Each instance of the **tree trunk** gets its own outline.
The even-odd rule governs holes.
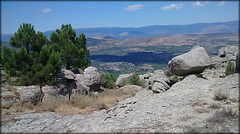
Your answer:
[[[29,46],[30,45],[26,44],[26,49],[28,54],[30,54]]]
[[[40,90],[42,94],[41,98],[40,99],[41,103],[42,101],[44,96],[44,92],[42,90],[42,85],[40,85]]]

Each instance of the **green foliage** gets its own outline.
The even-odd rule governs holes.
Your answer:
[[[68,69],[69,69],[72,67],[77,67],[83,69],[84,69],[89,66],[90,66],[90,62],[87,58],[87,57],[90,53],[88,49],[87,51],[86,40],[86,38],[84,34],[83,33],[77,37],[75,32],[71,26],[71,24],[66,24],[68,25],[62,25],[61,29],[57,29],[56,32],[53,32],[50,37],[50,42],[55,45],[54,46],[52,49],[53,49],[56,51],[60,51],[62,61],[62,65]],[[56,44],[59,45],[59,48],[56,48]]]
[[[48,41],[46,37],[43,33],[39,32],[36,33],[33,26],[31,24],[27,24],[23,23],[13,37],[10,38],[10,43],[13,47],[18,48],[18,50],[7,48],[4,45],[2,48],[2,53],[1,57],[4,69],[7,74],[7,78],[14,77],[20,78],[19,80],[11,84],[20,85],[30,85],[35,84],[41,86],[50,83],[54,81],[58,72],[59,72],[60,68],[61,61],[60,54],[57,50],[56,45],[47,45]]]
[[[9,41],[11,46],[15,47],[16,48],[24,47],[26,50],[28,54],[35,52],[40,52],[41,49],[44,44],[47,44],[48,41],[45,35],[41,32],[37,32],[37,34],[35,30],[34,31],[34,26],[30,25],[32,24],[23,23],[14,35],[14,37],[10,37]]]
[[[234,73],[235,69],[234,63],[231,61],[229,61],[226,68],[225,73],[226,76],[230,75]]]
[[[106,73],[103,75],[102,76],[101,82],[103,87],[107,88],[112,89],[116,87],[115,80],[116,82],[116,77],[110,73]]]
[[[179,80],[178,76],[174,75],[172,79],[174,82],[178,82]]]
[[[140,86],[144,88],[145,86],[144,81],[141,81],[139,77],[139,75],[134,73],[135,74],[132,74],[129,78],[129,84],[134,85]]]

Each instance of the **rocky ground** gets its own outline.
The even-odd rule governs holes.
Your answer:
[[[135,133],[144,132],[148,133],[153,132],[157,133],[166,132],[174,132],[181,133],[186,132],[191,133],[196,132],[207,133],[228,132],[239,133],[239,72],[225,77],[222,63],[226,64],[225,60],[216,58],[211,58],[211,63],[216,62],[223,62],[213,68],[204,69],[204,72],[196,74],[188,74],[181,77],[180,81],[174,84],[168,89],[160,93],[154,93],[148,87],[137,92],[136,95],[120,102],[111,108],[98,111],[90,112],[86,114],[61,115],[54,112],[34,113],[26,113],[19,115],[13,115],[5,116],[1,118],[2,121],[7,119],[11,120],[1,126],[1,132],[6,133],[18,132],[39,133],[80,133],[87,132],[91,133],[98,132],[122,132]],[[158,79],[154,80],[152,76],[147,79],[152,84],[158,81]],[[162,75],[161,71],[157,71],[153,77]]]
[[[64,116],[53,113],[33,113],[25,114],[15,117],[13,121],[1,127],[1,132],[60,132],[115,132],[187,132],[191,131],[212,132],[239,132],[238,122],[238,115],[239,93],[238,95],[239,86],[238,82],[239,78],[239,74],[235,74],[230,76],[208,80],[195,75],[186,76],[182,81],[175,84],[167,91],[159,94],[154,94],[149,90],[141,90],[133,97],[126,99],[110,109],[98,111],[84,115],[82,114]],[[220,111],[224,108],[228,108],[229,106],[232,110],[234,116],[234,113],[237,117],[231,117],[227,118],[221,117],[225,120],[222,122],[213,122],[209,121],[216,111]],[[224,100],[214,100],[214,94],[215,90],[226,90],[228,94],[228,98]]]

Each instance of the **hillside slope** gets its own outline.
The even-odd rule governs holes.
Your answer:
[[[200,23],[181,25],[154,25],[141,27],[137,28],[131,27],[107,27],[87,28],[75,28],[76,34],[79,35],[83,33],[89,38],[99,36],[104,37],[108,36],[119,39],[126,39],[140,37],[144,37],[163,36],[167,36],[177,34],[198,34],[219,33],[230,33],[239,32],[239,21],[237,20],[235,21],[222,22],[208,23]],[[1,41],[9,41],[10,34],[3,34],[2,32],[1,37]],[[49,38],[51,34],[51,33],[56,30],[51,30],[49,31],[42,32]]]
[[[238,82],[238,78],[239,74],[235,74],[230,76],[208,80],[197,76],[198,75],[190,75],[181,81],[172,86],[168,91],[158,94],[152,94],[152,92],[148,90],[143,90],[139,92],[133,97],[127,99],[121,102],[117,105],[108,110],[97,111],[86,115],[80,114],[64,116],[54,113],[34,113],[19,115],[21,116],[15,118],[15,123],[7,124],[1,127],[1,131],[5,133],[8,132],[42,132],[49,132],[62,133],[66,132],[71,133],[94,132],[136,132],[175,132],[179,133],[186,132],[207,132],[205,133],[214,132],[232,132],[237,133],[239,129],[238,125],[238,113],[236,113],[238,109],[238,101],[234,101],[239,97],[238,91],[239,87]],[[226,100],[214,100],[214,91],[222,88],[227,89],[230,97]],[[216,113],[226,112],[221,115],[216,115]],[[233,117],[230,115],[236,115],[237,117]],[[227,108],[227,112],[223,110]]]

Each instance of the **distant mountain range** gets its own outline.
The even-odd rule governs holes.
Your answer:
[[[184,25],[154,25],[141,27],[137,28],[129,27],[109,27],[89,28],[78,28],[74,29],[78,35],[82,33],[83,33],[88,37],[86,38],[97,37],[112,37],[118,39],[126,39],[138,37],[147,37],[166,36],[178,34],[198,34],[219,33],[234,33],[239,32],[239,22],[238,20],[236,21],[221,22],[211,23],[199,23]],[[10,37],[13,35],[7,34],[1,34],[1,41],[4,41],[8,42]],[[44,32],[45,35],[49,38],[53,30],[49,31]]]

